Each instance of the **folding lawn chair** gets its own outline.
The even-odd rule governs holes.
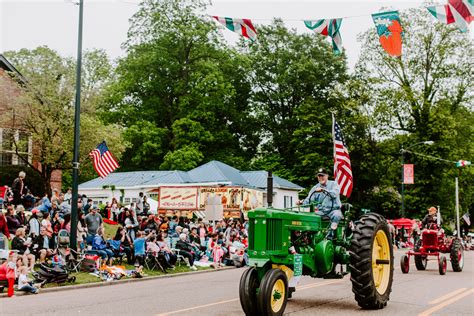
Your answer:
[[[187,264],[187,262],[186,258],[182,255],[180,253],[180,249],[178,249],[176,248],[176,244],[178,240],[178,238],[169,238],[169,244],[167,240],[167,242],[170,246],[171,251],[177,256],[177,261],[175,262],[179,265],[177,266],[181,266],[182,261],[183,262]]]
[[[109,239],[107,242],[113,252],[113,257],[119,259],[119,264],[122,264],[123,260],[123,258],[126,254],[125,252],[121,251],[121,242],[120,240],[116,240]]]
[[[9,249],[9,245],[8,238],[4,235],[1,232],[0,235],[0,263],[2,263],[8,259]]]
[[[149,270],[153,270],[158,269],[165,273],[167,272],[163,265],[160,261],[160,254],[156,255],[154,253],[148,252],[146,253],[145,262],[145,267]],[[165,260],[163,255],[161,253],[162,258],[161,259],[164,260]]]

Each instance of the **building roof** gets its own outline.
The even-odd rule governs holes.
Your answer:
[[[188,173],[183,171],[173,170],[175,171],[170,171],[165,174],[164,172],[161,176],[154,177],[148,181],[147,181],[142,184],[148,186],[153,185],[157,185],[167,183],[171,184],[184,183],[191,183],[193,182]]]
[[[189,184],[198,183],[202,184],[209,183],[216,183],[228,185],[250,187],[262,189],[266,189],[268,172],[264,171],[241,171],[219,161],[211,161],[187,172],[178,170],[170,171],[144,171],[122,172],[115,172],[110,174],[105,178],[97,178],[86,182],[79,185],[79,189],[96,189],[114,185],[117,189],[131,187],[148,187],[159,186],[165,184]],[[288,189],[293,190],[300,190],[304,188],[277,176],[273,176],[274,188]]]
[[[252,186],[259,188],[266,189],[267,185],[267,181],[268,173],[267,171],[241,171],[240,173],[248,182]],[[275,188],[286,189],[301,190],[304,189],[300,186],[280,177],[273,175],[273,187]]]
[[[110,174],[104,178],[96,178],[92,180],[86,182],[79,185],[79,188],[82,189],[103,188],[104,186],[108,186],[113,185],[118,188],[131,187],[143,185],[148,182],[156,181],[156,179],[164,177],[173,172],[171,171],[133,171],[131,172],[114,172]]]
[[[211,161],[188,172],[188,173],[192,179],[196,182],[229,182],[233,185],[242,185],[247,186],[248,182],[240,173],[240,171],[230,166],[219,161]]]
[[[26,84],[27,82],[25,78],[23,76],[7,59],[3,54],[0,54],[0,68],[6,70],[4,71],[15,73],[16,77],[22,84]]]

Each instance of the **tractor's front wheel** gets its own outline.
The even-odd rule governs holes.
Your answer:
[[[440,275],[444,275],[446,274],[447,266],[447,260],[445,256],[444,255],[440,255],[438,263],[439,267],[439,273]]]
[[[260,310],[260,315],[270,316],[283,315],[284,310],[285,310],[288,298],[288,282],[286,274],[281,269],[269,269],[264,276],[261,282],[258,295],[258,303]]]
[[[414,256],[415,265],[418,271],[419,270],[426,270],[428,259],[427,261],[427,256],[417,255]],[[414,248],[415,252],[419,252],[422,246],[422,241],[420,238],[416,243]]]
[[[259,286],[259,282],[257,270],[252,267],[244,271],[242,275],[240,280],[239,291],[240,302],[243,309],[246,315],[249,316],[257,315],[259,314],[257,298],[257,290]]]
[[[405,274],[409,272],[409,257],[406,255],[402,255],[400,262],[401,271]]]
[[[463,248],[459,239],[455,239],[452,243],[451,248],[450,258],[451,260],[451,264],[453,271],[457,272],[461,272],[463,269],[464,262],[463,257],[464,259],[463,252]]]
[[[391,290],[393,278],[393,249],[388,226],[384,217],[375,213],[369,213],[361,217],[355,224],[350,250],[350,264],[352,288],[359,306],[365,309],[380,309],[386,306]]]

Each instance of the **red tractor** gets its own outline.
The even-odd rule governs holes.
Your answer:
[[[463,257],[463,248],[460,239],[456,237],[452,238],[447,238],[445,235],[443,230],[439,228],[437,224],[430,224],[429,228],[422,231],[421,238],[415,244],[414,251],[409,251],[401,257],[401,269],[404,274],[409,272],[410,257],[413,256],[417,270],[425,270],[428,262],[428,257],[436,257],[438,262],[439,272],[442,276],[446,273],[447,265],[447,259],[444,254],[450,253],[451,266],[454,272],[462,272],[464,262]]]

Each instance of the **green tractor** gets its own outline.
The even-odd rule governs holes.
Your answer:
[[[365,309],[380,309],[386,306],[391,290],[393,275],[393,248],[388,226],[384,217],[375,213],[366,213],[353,223],[350,218],[350,209],[344,210],[344,218],[339,224],[331,241],[326,238],[330,225],[329,219],[314,212],[316,205],[309,205],[310,211],[303,212],[296,208],[286,209],[276,209],[271,207],[272,202],[271,194],[267,194],[269,207],[249,211],[248,249],[249,267],[241,276],[239,292],[241,305],[246,315],[282,315],[288,300],[295,290],[294,278],[303,275],[308,275],[315,278],[341,278],[350,272],[353,291],[359,306]],[[272,193],[271,174],[268,187]],[[340,271],[336,268],[338,264]]]

